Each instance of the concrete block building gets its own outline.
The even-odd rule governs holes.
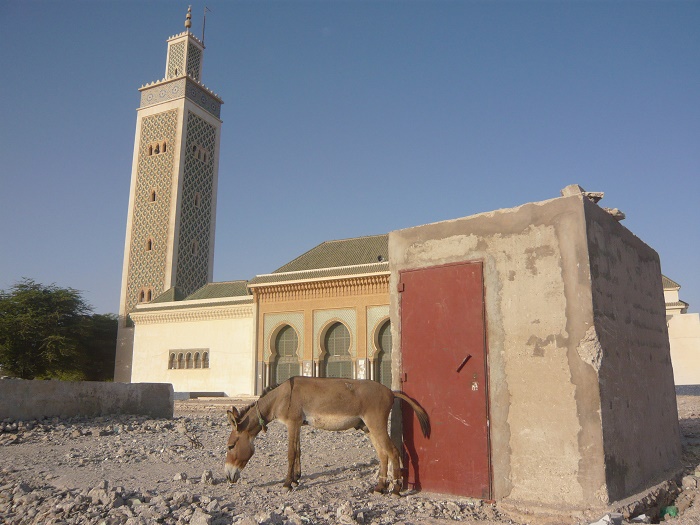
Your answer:
[[[594,202],[577,186],[566,187],[561,198],[390,233],[390,288],[401,291],[391,297],[391,315],[395,357],[395,384],[424,403],[430,414],[446,422],[437,427],[428,443],[416,438],[414,455],[440,464],[440,448],[449,450],[454,463],[456,451],[465,450],[448,443],[476,443],[457,463],[464,467],[444,475],[458,477],[452,487],[472,487],[471,492],[517,503],[591,509],[628,496],[679,470],[681,449],[659,259],[657,254]],[[447,485],[442,476],[423,467],[414,481],[427,488]],[[434,354],[447,355],[443,370],[426,370],[425,363]],[[452,288],[429,289],[445,271],[453,273]],[[455,341],[451,328],[469,326]],[[437,379],[443,388],[434,391],[424,386]],[[654,414],[654,432],[648,432],[649,415]],[[475,277],[462,269],[476,266]],[[424,313],[419,317],[412,314],[416,306]],[[424,381],[411,380],[420,371]],[[474,448],[483,456],[475,461]],[[457,279],[469,283],[457,288]],[[445,334],[430,328],[443,327]],[[430,338],[420,336],[430,329]]]

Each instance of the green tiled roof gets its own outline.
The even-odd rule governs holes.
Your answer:
[[[278,269],[274,273],[281,273],[359,265],[388,261],[388,234],[368,236],[342,240],[328,241],[319,245]]]
[[[194,304],[181,301],[175,304],[154,305],[153,302],[140,304],[133,313],[137,314],[142,313],[165,312],[192,309],[197,309],[213,307],[240,305],[248,304],[253,302],[253,297],[248,295],[246,300],[234,300],[234,298],[223,298],[219,301],[208,303],[196,303]]]
[[[662,281],[664,290],[665,289],[680,289],[680,285],[666,276],[662,275]]]
[[[243,280],[233,281],[212,283],[208,283],[190,295],[184,300],[212,299],[245,296],[249,295],[247,288],[247,281]]]
[[[389,272],[388,259],[388,234],[369,236],[340,240],[327,241],[317,246],[278,269],[271,274],[257,276],[248,284],[252,285],[314,279],[318,279],[385,272]]]
[[[167,302],[180,301],[185,299],[185,295],[179,288],[175,287],[171,287],[153,300],[150,304]]]

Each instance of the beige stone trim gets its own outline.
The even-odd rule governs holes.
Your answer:
[[[130,315],[132,321],[136,324],[155,324],[162,323],[213,320],[234,319],[249,318],[253,316],[253,305],[245,306],[230,306],[226,307],[172,311],[168,312],[135,312]]]
[[[258,302],[263,303],[291,301],[325,298],[350,297],[352,296],[388,293],[389,273],[358,277],[347,277],[291,283],[275,284],[269,284],[259,287],[252,288]]]

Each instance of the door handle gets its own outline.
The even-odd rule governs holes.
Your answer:
[[[472,356],[471,354],[467,354],[467,355],[458,367],[457,367],[456,371],[458,374]]]

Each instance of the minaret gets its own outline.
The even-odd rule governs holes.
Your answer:
[[[191,33],[191,9],[188,9],[184,32],[168,39],[165,78],[140,87],[141,98],[137,114],[120,302],[115,372],[115,381],[130,382],[133,352],[134,330],[128,316],[140,303],[147,303],[169,290],[174,298],[186,296],[212,280],[213,272],[215,217],[221,123],[220,116],[222,100],[201,83],[204,43]]]

